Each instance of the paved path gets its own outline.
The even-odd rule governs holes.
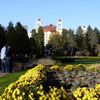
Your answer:
[[[49,65],[53,65],[57,62],[56,61],[50,58],[41,58],[36,61],[37,66],[38,64]]]
[[[0,71],[0,77],[7,75],[9,73],[4,73]]]

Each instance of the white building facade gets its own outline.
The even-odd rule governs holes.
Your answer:
[[[48,43],[50,35],[54,32],[60,32],[58,33],[62,34],[62,20],[60,19],[57,20],[57,25],[56,26],[51,24],[46,26],[43,26],[42,25],[42,20],[41,19],[37,19],[36,22],[36,31],[38,34],[38,29],[41,25],[43,28],[44,34],[44,45],[45,47]]]

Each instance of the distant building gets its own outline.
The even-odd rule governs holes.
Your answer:
[[[44,35],[44,45],[45,47],[48,43],[50,34],[56,31],[56,26],[55,26],[51,24],[43,27]]]
[[[38,33],[38,29],[41,25],[42,27],[42,23],[41,19],[37,19],[36,22],[36,28],[35,28],[37,33]]]
[[[29,38],[33,35],[32,34],[31,32],[28,32],[28,36]]]
[[[62,33],[62,21],[63,20],[59,19],[58,18],[57,23],[56,31],[60,33],[61,35]]]
[[[57,26],[56,26],[52,24],[45,26],[42,26],[42,21],[41,19],[37,19],[36,22],[36,31],[38,34],[38,29],[41,25],[43,28],[44,36],[44,45],[45,47],[48,43],[49,37],[51,33],[55,32],[55,31],[60,33],[61,35],[62,33],[62,20],[60,19],[57,20]]]
[[[87,31],[87,27],[86,26],[82,26],[83,33],[86,33]]]
[[[84,37],[86,36],[87,28],[86,26],[82,26],[82,29]]]
[[[28,31],[28,26],[27,25],[23,25],[24,28]],[[28,36],[30,38],[32,34],[31,32],[28,32]]]

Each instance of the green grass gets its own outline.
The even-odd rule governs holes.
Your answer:
[[[67,62],[69,61],[67,60],[66,59],[67,58],[69,57],[65,57],[65,59],[64,58],[63,56],[64,61],[65,60],[65,63],[63,63],[59,60],[56,60],[56,64],[61,66],[65,66],[69,64],[75,65],[80,64],[85,64],[87,66],[96,65],[100,65],[100,57],[88,57],[90,56],[86,57],[82,56],[83,57],[71,57],[76,59],[75,60],[71,62]],[[60,57],[59,56],[59,58],[60,58]]]
[[[23,73],[24,75],[26,71],[19,71],[21,72],[16,72],[10,73],[2,77],[0,77],[0,95],[1,95],[6,87],[13,82],[16,82],[14,81],[18,80],[19,76],[23,75]]]

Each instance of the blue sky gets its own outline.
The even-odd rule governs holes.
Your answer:
[[[28,27],[28,31],[31,31],[33,27],[34,29],[35,27],[36,18],[41,18],[43,23],[43,25],[53,24],[56,25],[56,22],[58,18],[61,18],[63,21],[63,27],[65,28],[69,28],[76,29],[79,25],[86,26],[91,25],[93,28],[96,27],[100,29],[100,0],[0,0],[0,24],[1,24],[6,27],[11,20],[14,24],[19,21],[22,23],[20,24],[27,25]]]

